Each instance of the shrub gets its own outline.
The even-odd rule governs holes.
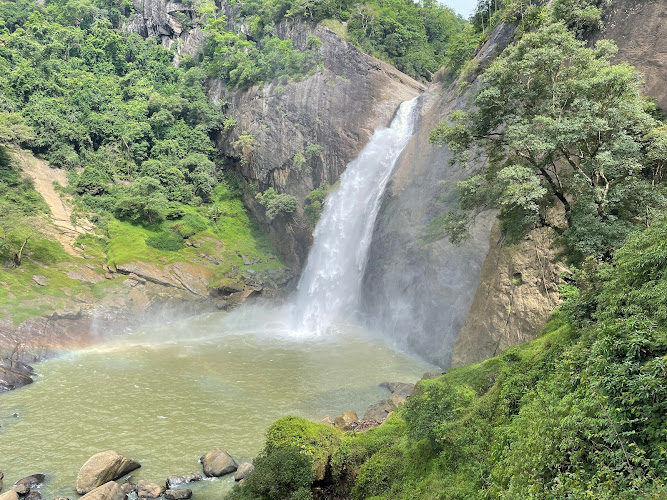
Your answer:
[[[298,202],[296,197],[284,193],[278,194],[273,188],[269,188],[263,193],[257,193],[256,198],[260,204],[265,207],[268,220],[271,221],[277,216],[281,214],[292,214],[296,209]]]
[[[162,231],[156,235],[146,239],[146,244],[158,250],[173,251],[178,251],[184,247],[184,239],[180,234],[170,231]]]
[[[312,498],[310,487],[315,475],[312,466],[312,459],[301,453],[296,447],[285,447],[262,452],[253,462],[255,467],[254,471],[245,479],[242,487],[237,485],[226,498],[230,500],[304,500]]]

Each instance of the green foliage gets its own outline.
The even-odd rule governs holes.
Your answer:
[[[283,81],[300,78],[316,69],[319,61],[319,48],[321,43],[313,37],[309,39],[304,50],[296,50],[291,39],[281,40],[267,32],[258,33],[256,40],[246,39],[243,35],[228,30],[225,18],[219,18],[207,25],[207,37],[203,52],[202,65],[209,75],[222,79],[231,87],[243,88],[266,81],[277,79]]]
[[[299,452],[312,460],[313,469],[323,477],[325,471],[329,465],[330,458],[340,444],[342,433],[338,430],[325,424],[314,423],[299,417],[284,417],[273,423],[267,432],[267,437],[265,449],[268,454],[278,450],[288,448],[296,448]]]
[[[288,215],[294,212],[298,204],[298,200],[295,196],[289,195],[285,193],[279,194],[272,188],[268,188],[264,193],[257,193],[256,198],[259,202],[266,210],[266,215],[268,220],[271,221],[279,215]]]
[[[475,98],[476,109],[469,113],[457,112],[451,115],[451,123],[441,123],[431,134],[431,142],[449,145],[457,161],[465,164],[471,155],[486,154],[489,160],[480,170],[458,185],[460,210],[471,211],[491,207],[500,209],[499,217],[510,242],[521,238],[526,231],[539,226],[550,226],[561,239],[572,262],[581,262],[589,255],[608,259],[614,249],[619,247],[635,224],[665,206],[664,187],[657,181],[665,152],[659,125],[650,114],[639,92],[640,77],[630,66],[609,64],[616,49],[610,42],[602,41],[593,48],[586,48],[561,24],[551,24],[524,36],[493,62],[483,76],[484,82]],[[459,236],[460,224],[451,224],[455,240]]]
[[[154,236],[152,236],[146,239],[146,244],[149,246],[158,250],[171,251],[176,251],[181,250],[184,246],[184,237],[177,232],[167,231],[162,231]]]
[[[584,268],[576,276],[577,294],[569,293],[566,303],[554,316],[539,339],[508,349],[494,359],[452,370],[437,379],[421,381],[405,405],[394,412],[385,424],[366,433],[345,435],[331,457],[331,487],[344,498],[428,499],[545,498],[661,498],[665,495],[667,424],[667,314],[663,305],[667,296],[667,220],[661,219],[645,230],[635,233],[607,265]],[[295,427],[284,442],[294,442],[299,434],[309,432]]]
[[[307,218],[313,228],[317,223],[322,213],[324,206],[324,202],[329,190],[326,189],[318,188],[310,192],[305,199],[304,211]]]
[[[312,498],[310,486],[314,478],[314,472],[312,466],[312,459],[292,447],[287,447],[261,453],[253,462],[255,469],[244,481],[243,487],[236,485],[232,491],[226,498],[230,500],[306,500]]]

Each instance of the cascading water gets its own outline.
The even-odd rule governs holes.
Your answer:
[[[389,128],[376,130],[371,139],[356,159],[349,163],[341,178],[339,188],[328,197],[323,214],[314,231],[314,244],[309,254],[307,264],[299,282],[296,294],[291,306],[295,331],[311,335],[325,333],[336,320],[349,318],[356,310],[359,302],[360,286],[367,260],[374,224],[379,210],[381,198],[396,161],[412,136],[417,98],[400,104]]]

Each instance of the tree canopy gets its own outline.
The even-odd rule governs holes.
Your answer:
[[[563,24],[553,23],[527,34],[495,60],[483,75],[483,82],[474,99],[475,109],[470,112],[456,112],[431,133],[431,142],[450,145],[456,161],[467,163],[471,157],[488,156],[488,161],[458,186],[460,207],[443,219],[452,239],[465,237],[464,230],[475,210],[498,207],[503,229],[514,241],[535,226],[550,226],[562,239],[571,260],[578,261],[589,255],[607,259],[637,224],[650,224],[665,205],[664,187],[661,183],[664,158],[664,130],[653,116],[648,102],[639,93],[641,78],[633,68],[625,64],[610,64],[616,49],[612,42],[601,41],[593,48],[587,48]]]

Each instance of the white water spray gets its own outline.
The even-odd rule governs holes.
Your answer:
[[[401,103],[389,128],[376,130],[371,139],[356,159],[350,162],[341,177],[339,188],[327,198],[324,210],[314,232],[314,243],[291,305],[294,329],[305,335],[320,335],[330,329],[334,323],[347,320],[355,314],[359,300],[361,282],[366,264],[374,226],[384,190],[397,160],[412,135],[417,98]]]

